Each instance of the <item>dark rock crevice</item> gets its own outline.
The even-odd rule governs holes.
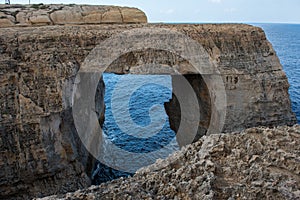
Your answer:
[[[201,75],[199,74],[188,74],[183,76],[190,84],[194,91],[197,97],[198,102],[198,106],[190,104],[192,110],[197,109],[199,105],[200,119],[197,120],[198,126],[198,130],[193,142],[198,141],[202,136],[206,134],[207,130],[209,127],[211,116],[211,103],[209,91]],[[192,119],[182,119],[181,114],[181,109],[180,104],[177,98],[173,92],[171,101],[165,104],[165,108],[167,115],[168,113],[171,128],[177,133],[182,120],[183,124]],[[180,89],[181,85],[181,81],[177,75],[172,75],[172,86],[173,90],[178,90],[184,92],[186,91]],[[180,146],[184,145],[180,142],[184,139],[178,137],[182,137],[177,135],[177,140]],[[187,102],[190,98],[188,92],[185,96]],[[193,132],[190,130],[185,130],[187,134]]]

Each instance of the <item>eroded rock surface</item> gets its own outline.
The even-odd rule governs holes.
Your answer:
[[[85,25],[0,28],[0,129],[1,133],[0,137],[0,198],[9,199],[25,199],[33,196],[37,197],[77,190],[89,186],[89,175],[93,161],[79,140],[71,117],[72,109],[72,95],[75,77],[82,63],[86,57],[95,46],[110,37],[123,31],[146,27],[151,29],[164,28],[175,30],[185,34],[200,43],[204,48],[221,73],[225,86],[228,101],[225,125],[223,132],[239,131],[248,127],[261,126],[293,125],[296,121],[291,109],[288,91],[289,85],[278,58],[261,28],[241,24],[197,25],[137,24],[124,24],[116,25],[101,25]],[[140,48],[143,50],[123,55],[111,65],[108,71],[121,74],[132,73],[137,74],[150,73],[139,68],[142,63],[160,63],[183,74],[189,74],[193,72],[186,61],[169,53]],[[103,111],[103,105],[99,100],[100,110],[95,109],[100,116]],[[185,187],[187,183],[183,181],[179,187]],[[202,184],[207,178],[196,181]],[[237,141],[243,137],[233,136]],[[104,91],[100,83],[99,91]],[[214,138],[227,136],[211,136]],[[166,185],[161,188],[170,187]]]
[[[69,4],[71,5],[52,5],[34,4],[32,5],[0,5],[0,27],[21,26],[35,26],[56,25],[79,24],[94,24],[113,23],[117,24],[126,23],[147,23],[147,18],[145,14],[140,10],[135,8],[124,7],[110,6],[101,6],[79,5]]]
[[[132,178],[116,180],[99,186],[93,186],[85,190],[79,190],[74,193],[70,193],[59,196],[46,197],[42,200],[69,199],[166,199],[270,199],[299,199],[300,195],[300,126],[296,125],[293,127],[280,127],[272,129],[266,128],[251,128],[238,133],[205,136],[196,143],[188,146],[177,152],[165,160],[160,160],[151,166],[142,169]]]

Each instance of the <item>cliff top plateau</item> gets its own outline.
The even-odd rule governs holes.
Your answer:
[[[73,4],[65,5],[60,4],[54,5],[32,4],[34,5],[0,5],[0,27],[25,26],[36,26],[53,25],[88,24],[103,24],[108,23],[112,24],[131,23],[147,23],[147,17],[143,12],[136,8],[123,7],[111,6],[99,6],[81,5],[77,5]]]

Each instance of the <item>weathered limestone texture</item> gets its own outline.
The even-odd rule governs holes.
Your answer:
[[[33,196],[43,196],[55,193],[61,193],[87,187],[91,184],[89,178],[95,160],[89,153],[82,144],[77,134],[73,121],[71,103],[71,95],[76,73],[79,68],[79,64],[74,60],[61,57],[57,55],[48,55],[49,64],[43,65],[40,61],[36,62],[41,52],[30,57],[32,64],[24,65],[5,53],[11,53],[8,46],[4,53],[2,50],[0,65],[1,67],[1,84],[0,88],[1,100],[0,131],[1,134],[0,143],[1,150],[0,155],[0,164],[1,168],[0,177],[0,189],[1,193],[0,198],[9,199],[27,199]],[[103,81],[99,79],[99,98],[103,98]],[[104,113],[103,101],[97,104],[100,113]],[[22,56],[18,52],[15,56]]]
[[[34,5],[0,5],[0,27],[21,26],[31,26],[54,25],[82,24],[93,24],[114,23],[118,24],[125,23],[147,23],[147,18],[145,14],[141,10],[134,8],[111,6],[100,6],[78,5],[72,5],[74,4],[66,5],[61,4],[55,5],[32,4]]]
[[[132,11],[128,8],[71,6],[65,6],[55,5],[47,6],[39,5],[39,9],[20,6],[0,6],[1,26],[5,24],[14,27],[0,28],[0,166],[0,198],[9,199],[24,199],[74,191],[90,184],[89,177],[94,160],[79,141],[72,117],[72,94],[75,77],[84,59],[95,46],[109,37],[126,30],[137,28],[168,28],[185,34],[200,43],[205,49],[221,73],[225,84],[228,104],[225,124],[223,132],[239,131],[248,127],[263,126],[291,125],[296,122],[295,116],[292,112],[288,92],[289,85],[278,58],[262,29],[244,24],[194,25],[141,24],[107,24],[95,25],[96,23],[127,23],[146,22],[146,18],[137,10]],[[293,182],[294,173],[299,173],[299,169],[295,167],[290,169],[289,159],[285,167],[278,156],[285,152],[276,152],[277,146],[271,142],[277,142],[282,149],[293,156],[299,146],[298,127],[295,127],[296,134],[283,131],[275,132],[267,146],[263,139],[260,146],[254,148],[258,155],[265,156],[260,159],[269,159],[262,163],[254,157],[255,153],[248,152],[244,145],[253,137],[257,140],[263,138],[268,139],[266,134],[218,136],[209,137],[212,141],[222,138],[232,140],[233,148],[220,145],[219,157],[231,154],[240,158],[241,165],[228,163],[228,170],[233,170],[228,177],[235,177],[234,166],[238,166],[242,173],[247,173],[248,165],[254,167],[265,166],[270,161],[271,165],[261,170],[271,170],[274,175],[270,176],[270,181],[274,180],[275,186],[269,186],[266,177],[266,192],[270,192],[267,188],[277,188],[278,195],[292,194],[294,190],[286,191],[283,184],[295,184],[286,180],[281,170],[286,169],[290,170],[287,175]],[[191,74],[188,62],[167,52],[146,49],[139,52],[133,52],[123,55],[111,65],[108,71],[123,74],[129,73],[142,74],[146,72],[136,67],[144,63],[161,63],[171,68],[177,66],[176,70],[186,75]],[[178,195],[197,195],[202,186],[207,189],[216,176],[208,171],[202,175],[193,176],[188,165],[181,169],[188,175],[185,179],[181,172],[177,172],[183,181],[179,185]],[[236,185],[230,190],[230,179],[226,180],[229,185],[223,185],[222,181],[213,182],[216,195],[222,195],[225,190],[230,194],[249,187],[252,182],[260,187],[259,170],[253,170],[248,177],[249,181],[241,179],[241,186]],[[150,172],[148,181],[144,184],[131,185],[133,191],[138,187],[151,187],[158,189],[149,193],[146,188],[140,195],[168,194],[160,190],[160,188],[177,189],[171,185],[159,186],[161,180],[167,172],[172,176],[176,176],[173,171],[183,165],[179,164],[168,171],[154,174],[152,183]],[[201,109],[206,113],[199,125],[199,134],[203,135],[209,123],[210,109]],[[202,75],[189,76],[189,81],[196,91],[200,92],[202,87],[197,77]],[[225,171],[227,168],[219,168],[214,163],[228,161],[224,158],[223,160],[203,161],[201,165]],[[104,101],[97,100],[97,111],[100,122],[103,121]],[[172,116],[173,109],[169,109],[170,120],[176,129],[177,112]],[[103,98],[104,86],[100,79],[98,91],[99,98]],[[263,154],[269,150],[275,155],[273,160],[266,157],[270,154]],[[186,159],[197,159],[196,150]],[[206,139],[193,146],[199,150]],[[234,145],[241,145],[237,151],[230,151],[225,148],[234,149]],[[187,193],[182,189],[187,187],[190,180],[192,185]],[[208,99],[202,99],[205,105],[210,105]],[[103,190],[103,195],[110,195],[109,190]],[[42,25],[50,24],[54,26],[30,26],[35,24]],[[206,97],[208,93],[202,93],[199,97]],[[18,27],[19,23],[30,27]],[[253,156],[254,164],[248,162]],[[249,143],[249,148],[257,143]],[[60,24],[73,24],[64,27]],[[93,25],[81,25],[91,22]],[[159,182],[156,187],[150,185]],[[110,189],[118,194],[117,189]],[[198,171],[198,163],[194,168]],[[199,156],[205,155],[200,151]],[[285,138],[292,143],[287,143]],[[222,173],[216,172],[221,177]],[[210,194],[209,189],[205,193]]]
[[[154,164],[140,170],[131,178],[126,179],[122,178],[99,186],[93,186],[84,190],[79,190],[74,193],[43,198],[43,200],[47,200],[66,199],[70,200],[89,199],[201,199],[205,200],[222,199],[299,199],[300,195],[300,163],[299,159],[300,145],[300,126],[296,125],[293,127],[280,127],[272,129],[266,128],[251,128],[238,133],[204,136],[197,142],[184,148],[180,151],[175,153],[165,160],[159,160]]]

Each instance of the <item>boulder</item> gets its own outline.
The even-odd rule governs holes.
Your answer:
[[[0,18],[0,28],[3,27],[9,27],[14,25],[14,22],[11,20],[7,18]]]
[[[147,18],[145,14],[141,11],[137,9],[131,8],[123,8],[125,9],[120,9],[121,12],[123,17],[123,23],[147,23]]]

